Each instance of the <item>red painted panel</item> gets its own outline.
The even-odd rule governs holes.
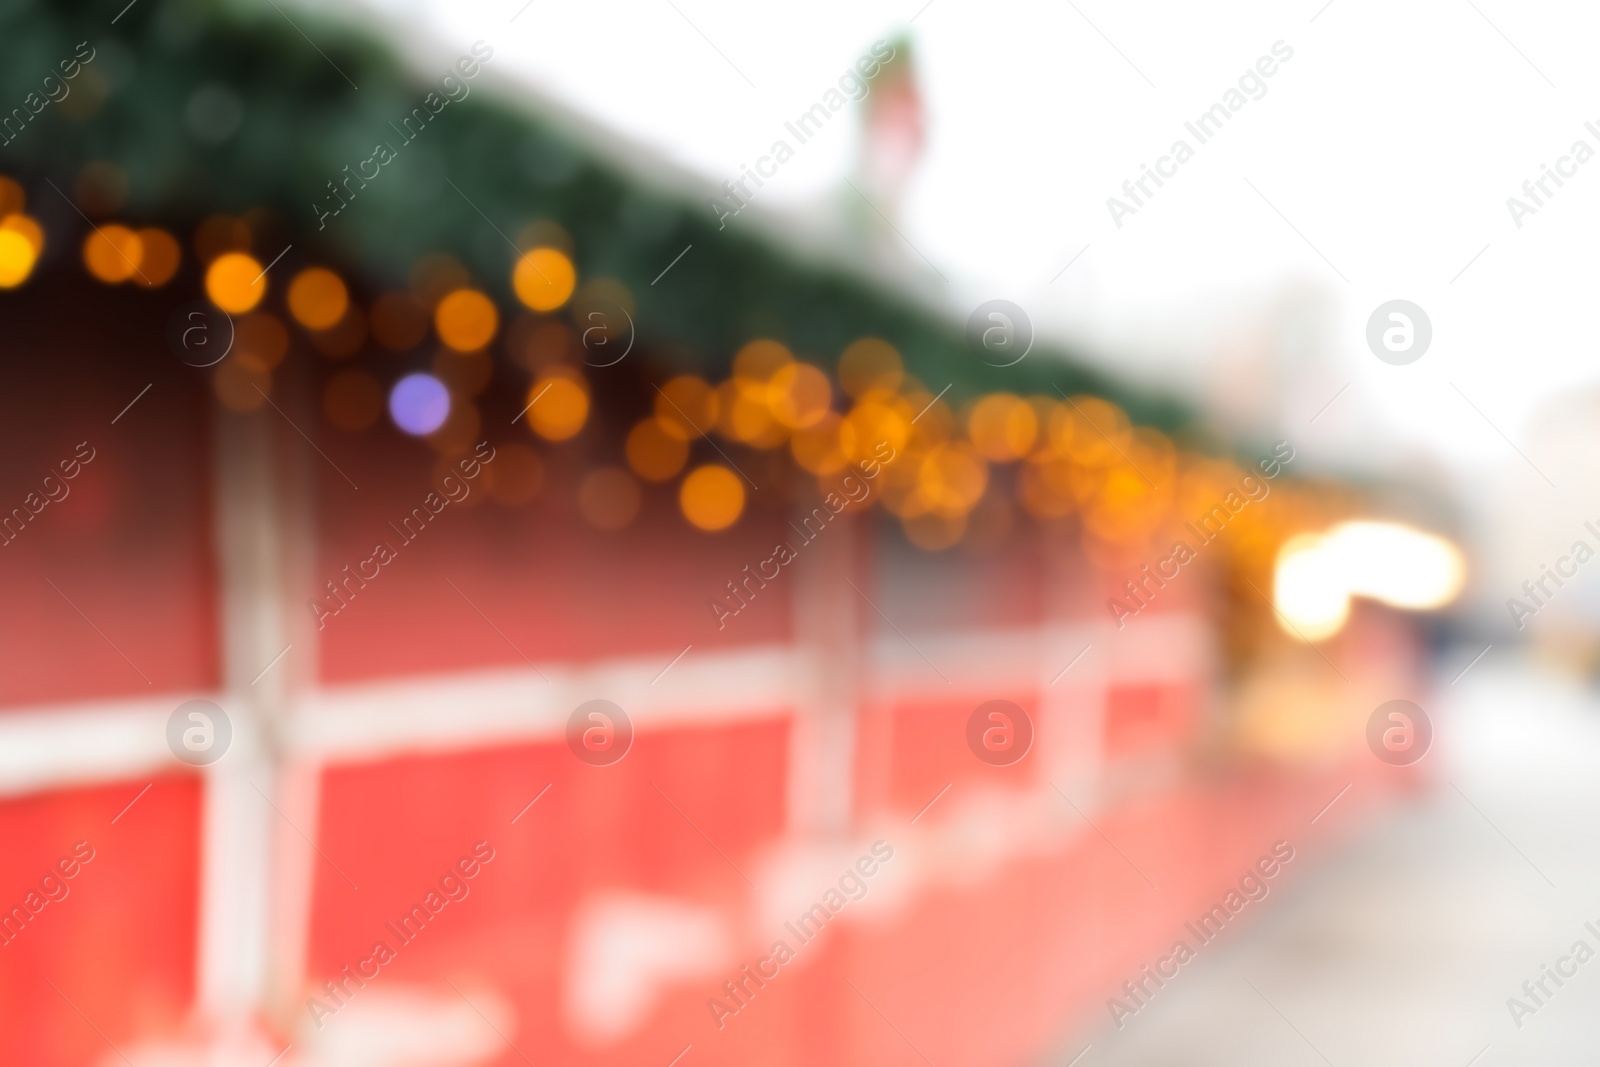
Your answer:
[[[1022,789],[1031,788],[1038,780],[1040,760],[1026,757],[1012,766],[996,767],[980,761],[966,745],[967,722],[976,707],[988,699],[1008,699],[1020,706],[1032,719],[1035,730],[1040,722],[1038,693],[1019,690],[964,700],[929,701],[925,700],[896,703],[887,711],[863,717],[862,778],[871,783],[874,770],[866,761],[879,762],[878,775],[887,780],[886,797],[864,795],[861,801],[868,806],[882,802],[914,813],[948,785],[981,784]],[[874,718],[888,724],[874,731]],[[873,736],[886,731],[887,737]]]
[[[0,331],[11,351],[31,351],[33,358],[7,359],[0,371],[0,518],[12,521],[0,538],[0,652],[0,706],[115,697],[213,686],[218,678],[210,524],[208,398],[203,376],[149,344],[163,335],[159,318],[134,338],[83,310],[92,306],[128,330],[152,309],[130,316],[128,324],[100,286],[91,294],[70,288],[49,294],[10,294],[0,301]],[[119,417],[148,384],[151,389]],[[48,341],[36,335],[48,324]]]
[[[450,866],[484,840],[495,854],[470,881],[467,897],[442,909],[434,923],[402,948],[376,981],[430,982],[465,973],[487,977],[510,998],[525,1032],[548,1063],[609,1062],[570,1047],[561,1013],[562,972],[572,911],[586,894],[602,889],[633,890],[694,901],[734,915],[746,901],[755,850],[777,838],[784,830],[788,721],[773,719],[732,725],[642,732],[625,758],[609,768],[580,764],[562,743],[534,744],[331,768],[324,777],[319,844],[331,862],[318,861],[307,978],[313,989],[371,953],[377,939],[398,947],[399,939],[386,927],[433,889]],[[630,1041],[613,1050],[619,1062],[642,1047]],[[330,863],[334,862],[361,888],[350,888]],[[548,785],[550,790],[519,818],[519,813]]]
[[[422,444],[398,447],[378,434],[375,440],[333,440],[338,463],[361,488],[358,492],[331,470],[323,472],[319,497],[319,553],[311,597],[338,608],[323,583],[344,581],[343,568],[357,569],[382,541],[397,553],[369,584],[342,586],[348,606],[321,621],[321,669],[324,680],[341,681],[532,662],[573,662],[639,654],[661,655],[663,665],[691,642],[702,652],[786,639],[791,631],[792,573],[760,590],[749,608],[719,626],[709,603],[786,537],[786,514],[753,500],[738,525],[713,536],[691,529],[678,513],[672,488],[645,486],[645,508],[628,528],[613,533],[595,530],[580,518],[570,457],[549,462],[547,481],[532,503],[504,508],[477,486],[458,504],[449,504],[409,543],[396,528],[435,486],[432,453]],[[488,436],[527,443],[528,433]]]
[[[55,894],[27,923],[7,928],[11,939],[0,945],[0,1062],[38,1067],[90,1067],[114,1056],[106,1041],[122,1046],[176,1031],[188,1010],[194,993],[201,801],[201,779],[188,773],[158,777],[141,797],[146,781],[48,793],[0,803],[0,908],[27,907],[28,893]],[[90,855],[70,879],[59,879],[61,860]]]
[[[1113,758],[1180,744],[1189,736],[1194,720],[1194,691],[1192,685],[1147,684],[1115,686],[1109,690],[1104,736],[1107,756]]]

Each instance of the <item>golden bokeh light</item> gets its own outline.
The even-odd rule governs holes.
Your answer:
[[[744,488],[739,476],[726,467],[716,464],[707,464],[696,469],[687,476],[680,487],[679,498],[680,509],[687,520],[698,529],[714,532],[727,528],[738,520],[744,508],[745,498]]]
[[[44,232],[40,224],[32,217],[19,213],[9,213],[0,218],[0,230],[14,230],[26,238],[33,247],[35,256],[42,254],[44,247]]]
[[[858,399],[873,391],[894,392],[904,378],[902,359],[895,347],[882,339],[869,337],[860,339],[847,346],[839,360],[838,375],[841,386],[847,395]]]
[[[857,450],[856,433],[853,424],[831,410],[818,422],[796,431],[790,441],[790,448],[795,460],[802,468],[815,475],[827,475],[842,470]]]
[[[766,385],[748,378],[736,377],[723,383],[719,388],[718,402],[719,408],[718,429],[725,437],[759,448],[772,448],[783,443],[787,436],[786,428],[775,419],[769,404],[770,394]]]
[[[134,276],[139,269],[143,253],[143,242],[134,231],[117,223],[93,228],[85,239],[82,251],[85,266],[96,279],[109,284],[121,283]]]
[[[1105,465],[1119,459],[1118,449],[1125,450],[1130,439],[1130,427],[1127,417],[1116,405],[1098,397],[1079,395],[1056,407],[1052,413],[1048,427],[1049,441],[1056,450],[1081,464]]]
[[[970,510],[982,496],[987,484],[987,469],[983,461],[971,447],[961,442],[953,442],[937,446],[924,457],[918,469],[916,496],[921,511],[949,516],[960,515]]]
[[[832,387],[825,373],[810,364],[794,362],[782,366],[772,376],[768,388],[769,406],[773,417],[784,426],[791,429],[807,427],[819,422],[829,411],[832,399]]]
[[[1093,487],[1091,491],[1079,495],[1084,508],[1084,528],[1111,545],[1128,546],[1145,544],[1163,516],[1160,498],[1142,473],[1124,461],[1104,469],[1100,476],[1081,478],[1082,482]]]
[[[957,423],[955,415],[947,403],[931,391],[919,385],[907,390],[906,401],[911,413],[908,420],[915,423],[908,432],[908,442],[915,444],[918,440],[930,444],[947,441],[956,433]]]
[[[779,342],[769,339],[758,339],[745,344],[736,355],[733,362],[733,372],[736,377],[762,383],[768,382],[779,369],[792,362],[794,358],[789,349]]]
[[[667,431],[682,437],[686,441],[702,436],[717,424],[720,408],[718,392],[709,383],[694,375],[683,375],[674,378],[659,388],[655,400],[655,413]]]
[[[886,509],[901,518],[926,513],[928,509],[919,493],[920,482],[919,473],[923,456],[907,452],[896,457],[895,462],[882,466],[877,483],[877,497]]]
[[[208,267],[205,278],[205,288],[208,296],[217,307],[230,314],[241,314],[251,310],[266,296],[268,280],[262,266],[254,257],[242,252],[227,252],[215,259]]]
[[[1032,449],[1038,432],[1038,420],[1032,407],[1022,398],[1010,393],[997,393],[984,397],[973,406],[967,417],[968,436],[981,456],[992,461],[1007,462],[1022,458]]]
[[[903,398],[875,395],[858,403],[845,418],[853,432],[853,445],[847,456],[852,460],[863,459],[874,454],[879,445],[886,443],[898,453],[906,447],[912,427],[911,420],[917,414]]]
[[[299,272],[290,283],[287,294],[289,309],[295,320],[307,329],[317,331],[326,330],[341,322],[349,305],[348,289],[342,279],[334,272],[322,267],[309,267]]]
[[[441,340],[451,348],[461,352],[472,352],[483,348],[494,336],[498,328],[498,312],[491,300],[484,294],[476,290],[463,288],[453,291],[440,300],[434,312],[434,326]]]
[[[605,531],[619,530],[630,524],[640,511],[642,496],[638,482],[624,469],[617,467],[602,467],[589,472],[584,478],[579,489],[579,510],[592,526]]]
[[[1018,475],[1018,497],[1025,509],[1037,518],[1058,518],[1073,512],[1074,499],[1071,481],[1073,469],[1071,462],[1048,448],[1035,453],[1022,465]]]
[[[642,479],[652,482],[663,482],[677,475],[687,461],[689,449],[686,439],[673,429],[669,429],[660,418],[651,417],[640,421],[630,431],[626,440],[625,452],[629,467]]]
[[[30,275],[37,258],[37,254],[32,244],[18,231],[0,228],[0,288],[9,289],[21,285]]]
[[[181,246],[175,238],[164,230],[154,227],[144,227],[137,231],[142,253],[139,263],[139,271],[130,279],[136,284],[145,288],[157,288],[167,283],[175,274],[181,262]]]
[[[552,311],[562,306],[571,296],[576,284],[576,271],[570,259],[558,249],[547,247],[534,248],[520,257],[514,269],[512,280],[514,290],[519,300],[530,309],[541,312]]]
[[[583,428],[589,412],[590,401],[586,385],[565,373],[554,373],[535,381],[528,394],[530,406],[525,416],[530,426],[539,436],[552,441],[562,441],[571,438]]]

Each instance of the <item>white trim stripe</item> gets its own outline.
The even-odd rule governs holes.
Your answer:
[[[654,687],[650,680],[661,672],[659,655],[612,661],[577,668],[545,665],[538,669],[497,669],[322,688],[306,695],[292,712],[286,736],[292,755],[340,762],[371,760],[407,752],[462,749],[500,742],[561,738],[570,712],[587,699],[610,699],[626,710],[636,730],[782,716],[791,713],[806,675],[804,654],[785,648],[770,646],[730,653],[708,653],[687,658]]]
[[[323,687],[303,694],[290,711],[281,737],[287,757],[314,763],[370,761],[407,753],[453,751],[502,743],[560,739],[572,708],[598,696],[622,705],[638,730],[784,717],[804,706],[826,665],[818,663],[801,647],[768,645],[725,652],[698,651],[661,677],[659,654],[570,666],[499,668]],[[924,651],[950,675],[954,687],[945,685],[893,634],[875,640],[867,700],[947,699],[1043,688],[1050,674],[1088,640],[1101,650],[1073,675],[1077,685],[1095,687],[1125,681],[1180,681],[1205,675],[1210,636],[1203,619],[1184,613],[1139,620],[1120,633],[1100,624],[917,635]],[[221,693],[176,693],[163,696],[0,711],[0,797],[129,778],[182,767],[166,748],[165,721],[177,704],[198,697],[214,700],[235,718],[235,744],[243,743],[251,712]]]
[[[187,693],[166,696],[19,709],[0,714],[0,796],[26,794],[48,789],[129,779],[182,767],[168,749],[165,738],[166,722],[173,709],[186,700],[211,694]]]

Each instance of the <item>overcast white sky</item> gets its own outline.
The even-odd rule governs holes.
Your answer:
[[[928,146],[900,223],[908,240],[950,279],[950,300],[959,315],[991,296],[1016,300],[1043,330],[1077,342],[1131,373],[1183,380],[1222,405],[1257,388],[1278,398],[1280,430],[1332,454],[1388,448],[1397,461],[1432,454],[1464,474],[1492,468],[1515,481],[1544,486],[1535,465],[1560,484],[1564,456],[1540,453],[1535,424],[1550,397],[1596,380],[1591,307],[1600,272],[1591,242],[1600,213],[1600,158],[1585,165],[1518,230],[1505,201],[1582,138],[1600,150],[1583,121],[1600,117],[1592,43],[1600,16],[1575,4],[1514,5],[1503,0],[1430,0],[1402,7],[1370,0],[1214,4],[931,0],[756,5],[725,0],[639,0],[577,4],[516,0],[368,0],[409,29],[453,52],[481,36],[496,47],[495,68],[558,98],[594,121],[720,183],[751,161],[876,38],[911,33],[926,108]],[[853,157],[853,132],[836,123],[763,189],[763,204],[790,209],[832,194]],[[1290,292],[1326,308],[1324,340],[1262,386],[1251,366],[1272,309]],[[1399,297],[1421,304],[1433,322],[1432,349],[1403,368],[1380,363],[1365,347],[1364,322],[1378,303]],[[1221,134],[1202,146],[1183,129],[1281,39],[1294,53]],[[1183,136],[1197,153],[1121,230],[1112,223],[1105,200]]]

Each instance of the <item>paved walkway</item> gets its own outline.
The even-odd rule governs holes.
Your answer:
[[[1145,1065],[1313,1067],[1472,1067],[1594,1065],[1600,1061],[1600,937],[1584,928],[1588,920],[1600,931],[1600,697],[1532,669],[1484,659],[1454,688],[1440,680],[1430,788],[1318,861],[1318,867],[1274,897],[1253,923],[1208,949],[1120,1032],[1108,1026],[1077,1038],[1049,1063],[1063,1067],[1091,1043],[1074,1067],[1141,1067]],[[1555,965],[1581,939],[1596,953],[1559,987],[1546,978],[1549,997],[1517,1027],[1506,1004],[1526,980],[1539,980],[1541,964]]]

